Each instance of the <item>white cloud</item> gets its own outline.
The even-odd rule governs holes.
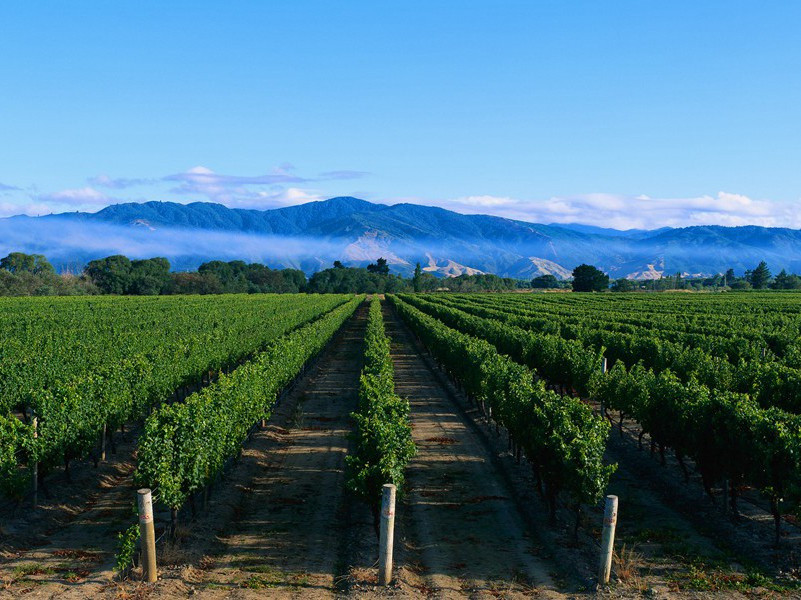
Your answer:
[[[104,174],[102,174],[88,179],[88,181],[91,185],[113,189],[124,189],[126,188],[154,183],[155,180],[143,178],[113,178]]]
[[[68,189],[40,196],[40,200],[57,204],[73,206],[100,205],[104,206],[113,203],[113,200],[103,193],[91,187],[83,187],[85,188]]]
[[[263,210],[303,204],[309,202],[322,200],[328,198],[317,191],[293,187],[285,190],[250,192],[245,195],[237,196],[222,203],[231,208],[235,208],[258,209]]]
[[[442,207],[470,214],[483,213],[535,223],[580,223],[619,229],[655,229],[661,227],[683,227],[697,225],[722,225],[726,226],[757,225],[771,227],[801,228],[801,202],[785,203],[767,200],[756,200],[744,195],[721,191],[715,196],[708,195],[686,198],[654,198],[644,195],[636,196],[600,193],[563,197],[555,197],[542,201],[527,201],[505,197],[483,196],[462,197],[437,203]],[[425,201],[415,200],[412,202],[425,204]]]

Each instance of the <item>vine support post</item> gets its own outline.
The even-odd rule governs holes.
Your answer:
[[[617,519],[618,507],[618,497],[614,495],[606,495],[603,523],[599,572],[599,584],[604,585],[608,583],[610,578],[612,560],[614,552],[614,539]]]
[[[38,491],[39,469],[38,459],[33,462],[32,471],[32,502],[34,509],[38,504]],[[38,417],[33,415],[32,423],[34,440],[38,439]],[[33,445],[37,445],[35,441]]]
[[[396,486],[392,484],[384,484],[382,488],[382,497],[379,548],[379,585],[386,586],[391,582],[392,578],[395,506]]]
[[[154,584],[157,580],[157,573],[155,543],[155,534],[153,514],[151,489],[144,488],[137,491],[138,501],[138,507],[140,534],[142,553],[143,577],[146,582]]]
[[[101,437],[101,445],[100,460],[105,462],[106,458],[106,448],[107,428],[107,424],[104,422]]]

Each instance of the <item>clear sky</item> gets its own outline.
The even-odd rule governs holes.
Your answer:
[[[801,226],[801,2],[791,1],[436,1],[133,2],[6,0],[0,8],[0,215],[98,209],[109,203],[146,200],[215,201],[234,207],[268,208],[345,194],[385,203],[407,201],[546,222],[580,222],[617,227],[651,227],[705,223]]]

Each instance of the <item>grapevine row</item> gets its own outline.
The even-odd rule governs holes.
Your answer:
[[[387,295],[388,299],[402,318],[437,360],[471,397],[487,408],[487,414],[505,428],[531,464],[540,487],[545,484],[544,493],[553,517],[559,495],[565,496],[570,506],[578,512],[582,504],[595,504],[603,495],[615,466],[603,464],[603,456],[610,424],[594,414],[590,408],[579,400],[547,390],[542,381],[535,379],[529,369],[503,355],[490,343],[449,327],[397,296]]]
[[[371,301],[365,337],[364,365],[360,379],[358,411],[352,414],[355,424],[353,452],[346,458],[347,487],[370,506],[376,531],[378,531],[382,489],[383,485],[389,483],[396,485],[398,492],[403,493],[405,468],[416,451],[409,422],[409,402],[395,394],[394,383],[394,370],[390,350],[390,341],[385,332],[380,300],[376,297]]]
[[[226,298],[219,305],[212,299],[186,304],[170,302],[165,313],[164,306],[145,302],[131,305],[138,309],[146,305],[158,309],[125,315],[117,307],[107,306],[110,314],[121,318],[119,324],[104,317],[94,321],[92,304],[85,304],[80,316],[67,316],[65,321],[87,324],[86,330],[72,337],[67,327],[65,348],[42,357],[42,366],[32,359],[31,351],[22,347],[23,338],[4,341],[4,351],[9,352],[13,342],[18,351],[3,362],[12,365],[27,361],[32,368],[21,374],[30,378],[6,381],[3,390],[16,390],[5,406],[16,405],[17,409],[0,415],[0,473],[5,474],[0,483],[0,489],[7,495],[20,497],[27,488],[32,464],[38,463],[40,478],[57,464],[68,466],[71,459],[84,457],[94,452],[104,431],[111,432],[129,420],[143,416],[148,409],[168,399],[183,400],[176,391],[189,385],[199,390],[202,378],[208,381],[222,366],[234,364],[276,338],[346,301],[344,296],[297,296],[291,301],[272,296],[257,301],[241,299],[232,305]],[[85,353],[86,360],[71,353],[84,345],[107,349],[111,339],[120,344],[104,358],[95,349]],[[229,312],[227,317],[217,311],[221,307]],[[129,299],[117,299],[124,308]],[[34,432],[32,415],[39,421]],[[164,322],[150,321],[156,314]]]
[[[493,343],[500,351],[533,368],[545,379],[564,383],[605,406],[619,411],[635,419],[657,444],[663,456],[665,448],[673,448],[682,467],[686,456],[692,458],[702,476],[705,488],[710,495],[712,483],[729,480],[732,500],[735,507],[738,487],[745,485],[756,487],[769,499],[778,535],[782,510],[798,507],[801,502],[801,416],[783,411],[775,407],[764,409],[750,396],[704,386],[694,379],[684,382],[668,369],[657,373],[638,364],[629,369],[620,361],[606,375],[598,372],[599,355],[596,350],[585,348],[576,341],[536,333],[477,316],[418,297],[403,297],[444,322]]]
[[[175,511],[183,505],[190,496],[210,483],[222,470],[227,460],[238,454],[251,429],[258,420],[269,418],[278,395],[299,373],[307,362],[321,350],[362,301],[364,297],[356,297],[314,321],[276,340],[263,352],[228,375],[223,374],[215,383],[192,395],[183,403],[162,406],[147,419],[138,447],[138,464],[135,478],[139,483],[158,490],[160,501]]]

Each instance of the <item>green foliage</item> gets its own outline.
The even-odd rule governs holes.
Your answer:
[[[84,271],[104,293],[111,294],[124,294],[128,290],[132,266],[130,259],[122,255],[115,255],[101,259],[90,261]]]
[[[378,258],[376,262],[369,264],[366,268],[368,272],[386,276],[389,274],[389,267],[386,259],[382,258]]]
[[[295,378],[306,362],[321,350],[346,319],[350,317],[363,298],[357,296],[316,320],[277,339],[263,352],[228,375],[222,373],[216,382],[189,397],[185,402],[162,406],[147,419],[138,447],[138,463],[135,479],[144,486],[158,488],[161,501],[171,508],[180,508],[191,494],[208,484],[224,467],[226,461],[238,453],[252,426],[260,419],[269,417],[278,394]]]
[[[452,377],[458,381],[468,395],[487,406],[493,419],[503,425],[522,448],[538,476],[546,483],[548,496],[553,509],[558,494],[565,494],[573,506],[583,503],[594,504],[602,497],[614,467],[603,464],[603,455],[610,426],[578,399],[559,395],[546,389],[542,380],[536,380],[529,369],[504,355],[506,350],[461,331],[470,327],[470,319],[461,320],[454,330],[410,304],[426,302],[417,296],[387,296],[398,312]],[[511,335],[503,346],[512,348],[523,340],[513,331],[506,330]],[[500,343],[505,334],[503,324],[493,338]]]
[[[752,271],[750,273],[748,278],[749,282],[754,289],[763,289],[767,287],[771,277],[771,273],[765,261],[761,261],[757,267]]]
[[[114,298],[0,299],[0,325],[4,334],[0,341],[0,483],[0,491],[17,497],[30,481],[30,466],[38,459],[41,473],[70,459],[86,457],[97,447],[105,424],[112,431],[130,419],[141,418],[150,408],[168,399],[180,390],[182,397],[205,376],[240,361],[277,338],[347,301],[345,296],[247,296],[152,298]],[[34,442],[30,425],[22,423],[14,413],[29,415],[33,411],[38,417],[38,437]]]
[[[15,274],[24,273],[29,273],[37,275],[42,274],[52,274],[56,271],[43,255],[35,254],[31,255],[18,252],[12,252],[4,258],[0,260],[0,268]]]
[[[531,287],[535,289],[552,289],[560,287],[558,278],[551,274],[547,274],[538,276],[532,279],[531,283]]]
[[[19,500],[23,499],[26,493],[31,487],[31,476],[30,472],[20,467],[21,463],[29,464],[35,460],[33,432],[32,428],[12,415],[6,416],[0,416],[0,490],[9,497]]]
[[[360,378],[359,409],[353,416],[356,426],[352,436],[354,443],[354,452],[346,458],[347,472],[346,487],[371,506],[375,515],[380,507],[383,484],[394,483],[399,493],[403,493],[405,468],[415,451],[409,420],[409,406],[407,401],[397,396],[394,391],[394,372],[390,351],[390,342],[385,333],[379,298],[374,298],[371,303],[365,338],[365,364]]]
[[[578,265],[573,271],[572,276],[573,277],[572,288],[574,292],[597,292],[604,291],[608,288],[609,282],[609,276],[604,273],[595,267],[587,264]]]
[[[758,488],[769,498],[774,515],[801,507],[801,357],[798,350],[797,302],[781,295],[765,294],[758,296],[687,298],[676,316],[679,300],[650,297],[635,300],[611,296],[561,298],[550,308],[541,297],[497,296],[401,297],[455,328],[490,341],[498,350],[535,369],[546,381],[562,384],[638,421],[660,448],[672,448],[679,457],[692,457],[708,488],[722,480]],[[598,369],[601,353],[608,357],[611,368],[604,376]]]
[[[635,290],[637,286],[636,286],[635,282],[626,278],[619,278],[613,283],[611,287],[611,291],[616,292],[631,292]]]
[[[410,289],[409,281],[398,276],[375,270],[371,271],[361,268],[339,267],[319,271],[310,277],[306,290],[311,293],[380,293],[402,291]]]
[[[118,539],[117,550],[115,557],[115,562],[114,571],[123,576],[134,564],[136,553],[138,549],[138,543],[140,535],[140,529],[138,524],[133,524],[127,529],[117,534]]]

